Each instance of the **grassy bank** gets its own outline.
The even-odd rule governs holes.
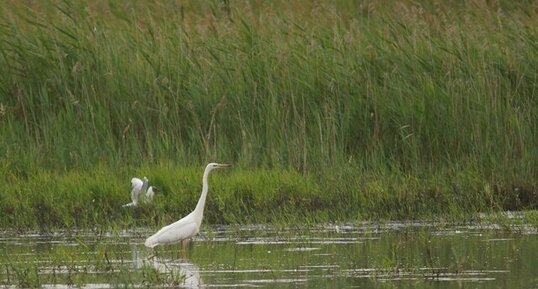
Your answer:
[[[475,212],[490,212],[528,208],[528,204],[534,202],[526,189],[517,187],[509,193],[502,190],[506,185],[481,178],[477,172],[434,172],[420,179],[410,175],[369,173],[358,174],[354,169],[334,175],[326,174],[322,177],[303,176],[294,170],[236,168],[214,173],[210,179],[210,189],[204,217],[206,223],[219,224],[263,223],[286,224],[329,222],[356,222],[366,220],[406,220],[411,219],[464,221],[481,219]],[[105,166],[89,171],[71,171],[67,173],[40,172],[24,178],[9,174],[6,182],[0,184],[1,212],[0,227],[43,229],[66,228],[91,228],[110,227],[118,229],[140,227],[158,227],[172,222],[189,213],[195,206],[201,191],[201,172],[204,167],[179,167],[168,164],[161,164],[130,170],[115,170]],[[132,173],[150,178],[150,184],[162,190],[156,194],[154,202],[134,208],[121,208],[122,204],[130,203],[130,180]],[[511,221],[538,223],[537,214],[529,214],[524,218]],[[511,223],[506,217],[488,217],[489,222]]]
[[[256,2],[238,1],[209,1],[204,4],[151,1],[95,1],[88,3],[50,0],[32,3],[9,1],[0,8],[0,168],[7,179],[1,190],[2,225],[37,226],[37,222],[92,225],[107,216],[129,222],[132,217],[116,209],[126,196],[124,186],[135,172],[144,172],[163,185],[174,199],[198,192],[197,181],[189,182],[189,191],[177,182],[185,175],[197,180],[201,165],[212,160],[235,163],[236,168],[220,185],[208,217],[212,222],[266,221],[283,209],[313,219],[386,217],[405,218],[509,209],[535,209],[538,205],[538,97],[537,4],[523,1],[473,2],[415,2],[319,1],[292,3],[285,1]],[[161,201],[154,212],[136,211],[142,214],[175,214],[195,202],[191,197],[190,203]],[[16,220],[23,213],[29,220]]]

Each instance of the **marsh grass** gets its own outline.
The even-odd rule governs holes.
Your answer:
[[[538,128],[537,77],[537,4],[521,1],[447,3],[434,1],[416,2],[308,1],[300,4],[277,1],[260,3],[216,1],[183,4],[158,2],[96,1],[89,3],[50,0],[37,3],[10,2],[0,8],[0,149],[2,162],[0,169],[10,185],[2,188],[2,223],[17,224],[15,212],[30,212],[28,216],[43,214],[37,220],[20,222],[35,226],[39,222],[72,225],[119,217],[115,207],[125,199],[125,189],[118,188],[135,172],[146,172],[169,192],[178,187],[179,192],[156,208],[175,214],[196,202],[194,196],[178,207],[186,193],[199,192],[195,182],[181,182],[181,177],[192,178],[199,173],[190,167],[212,160],[231,162],[241,169],[222,185],[222,193],[214,196],[212,221],[271,220],[276,208],[313,219],[428,216],[508,209],[532,209],[537,207]],[[264,212],[265,216],[247,217],[252,212]]]
[[[242,224],[247,223],[304,224],[366,220],[421,219],[456,221],[482,220],[475,212],[487,213],[509,209],[512,203],[503,193],[490,189],[490,183],[469,172],[450,175],[451,179],[446,179],[444,174],[432,174],[429,178],[419,179],[411,177],[371,174],[358,177],[353,172],[333,178],[305,176],[295,170],[260,169],[256,170],[236,167],[231,169],[218,171],[210,176],[210,188],[204,218],[205,224]],[[136,176],[148,176],[151,185],[156,186],[160,189],[151,204],[142,204],[134,208],[122,208],[122,204],[130,203],[130,173],[102,167],[95,171],[61,173],[55,172],[37,172],[27,179],[13,177],[0,185],[0,210],[5,213],[1,219],[0,226],[21,229],[29,228],[45,230],[60,228],[93,228],[98,231],[102,228],[117,230],[147,226],[156,228],[172,222],[189,213],[196,206],[201,190],[201,173],[204,167],[177,167],[169,165],[154,165],[132,170]],[[515,220],[495,215],[486,218],[502,223],[526,222],[536,224],[533,214],[529,212],[527,218]]]
[[[179,285],[185,277],[179,273],[163,274],[148,266],[137,267],[132,264],[130,260],[120,253],[106,248],[106,245],[95,245],[97,253],[92,252],[92,248],[82,248],[80,253],[65,249],[51,249],[47,252],[40,252],[31,257],[17,258],[12,255],[12,259],[4,259],[3,270],[0,274],[2,278],[0,284],[7,287],[15,286],[19,288],[40,288],[53,285],[82,287],[91,284],[110,284],[117,287],[128,287],[132,284],[142,284],[146,286],[159,285]]]

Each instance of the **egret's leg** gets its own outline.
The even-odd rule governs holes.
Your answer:
[[[181,243],[181,258],[186,259],[187,259],[187,240],[182,240]]]
[[[152,248],[151,250],[151,254],[149,255],[148,260],[151,260],[155,258],[156,256],[158,259],[157,252],[156,248]]]

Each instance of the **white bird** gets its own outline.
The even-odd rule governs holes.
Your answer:
[[[229,164],[209,163],[206,167],[203,176],[203,186],[200,198],[194,210],[189,214],[183,218],[175,222],[160,229],[158,232],[146,239],[145,246],[152,248],[158,245],[161,245],[179,242],[181,243],[182,248],[184,248],[184,240],[191,238],[198,233],[202,222],[205,203],[208,191],[208,176],[213,169],[224,168],[229,167]]]
[[[139,199],[141,195],[142,197],[142,192],[145,192],[144,203],[149,203],[153,199],[154,193],[159,190],[155,187],[151,186],[148,189],[148,181],[147,177],[143,177],[143,180],[135,177],[131,179],[131,198],[132,202],[124,205],[121,207],[134,207],[138,205]]]
[[[143,197],[143,202],[146,204],[151,203],[153,199],[154,195],[154,193],[159,191],[159,189],[158,188],[154,186],[150,186],[147,190],[144,199]]]

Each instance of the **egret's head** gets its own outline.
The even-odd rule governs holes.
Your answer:
[[[157,187],[153,186],[149,187],[151,188],[153,192],[158,192],[161,190]]]
[[[232,165],[228,164],[212,163],[210,163],[206,166],[206,170],[208,170],[210,171],[214,169],[222,168],[226,168],[231,166]]]

